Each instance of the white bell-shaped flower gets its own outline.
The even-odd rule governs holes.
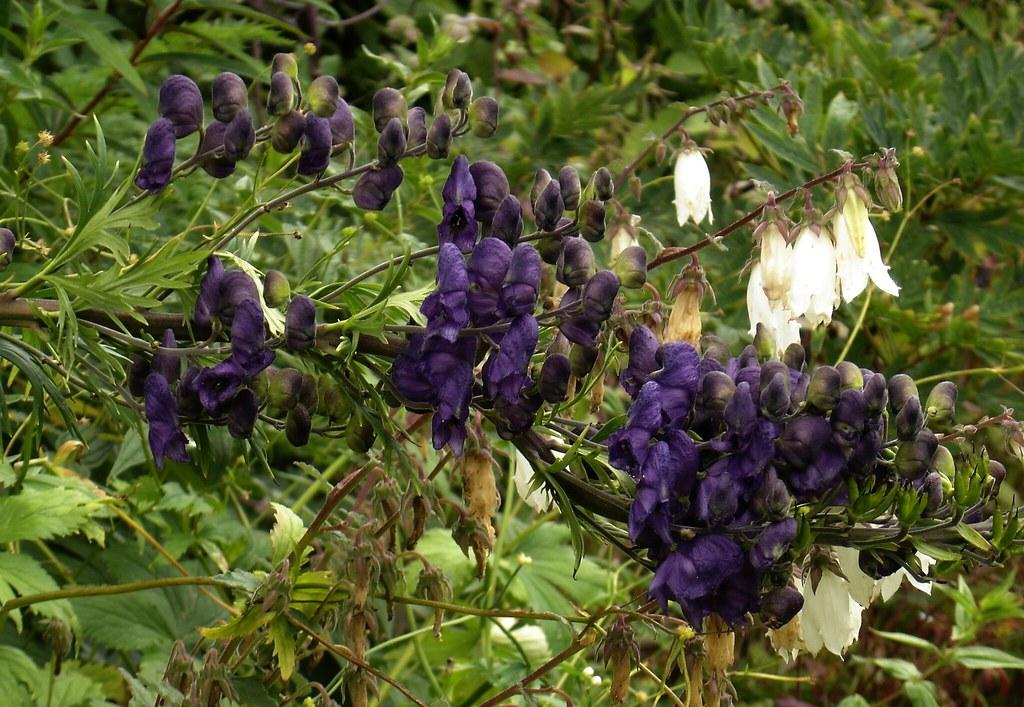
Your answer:
[[[823,648],[841,657],[857,638],[860,632],[863,608],[851,595],[849,582],[824,568],[815,589],[809,579],[796,587],[803,592],[804,602],[800,615],[801,636],[808,651],[814,656]]]
[[[683,226],[688,219],[699,225],[707,216],[708,224],[713,223],[710,190],[711,186],[709,169],[702,153],[695,146],[684,148],[676,157],[674,172],[674,186],[675,196],[674,201],[679,225]]]
[[[793,249],[779,225],[776,221],[766,221],[759,227],[760,235],[760,261],[762,282],[765,294],[773,306],[788,306],[793,276]]]
[[[849,188],[846,193],[846,197],[834,220],[837,267],[843,300],[850,302],[865,289],[869,280],[882,290],[897,297],[900,288],[891,277],[888,266],[882,260],[877,236],[869,219],[867,205],[858,188]]]
[[[836,250],[829,234],[824,230],[810,226],[804,226],[800,230],[792,246],[792,273],[789,297],[789,307],[795,317],[803,317],[809,326],[813,327],[831,322],[833,312],[840,302],[840,295],[837,273]]]
[[[747,305],[751,336],[756,335],[758,323],[763,325],[774,343],[776,354],[780,356],[790,344],[800,342],[800,326],[794,319],[792,312],[784,306],[772,303],[766,295],[763,284],[761,263],[755,263],[750,272],[747,291]]]

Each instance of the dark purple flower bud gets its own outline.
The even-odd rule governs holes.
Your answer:
[[[143,397],[145,390],[145,381],[151,371],[151,365],[149,359],[140,353],[135,352],[130,355],[130,363],[127,374],[127,383],[129,391],[134,397]]]
[[[530,204],[535,205],[546,187],[551,183],[552,177],[548,171],[542,168],[536,172],[531,188],[530,197]]]
[[[613,178],[609,170],[605,167],[601,167],[593,174],[593,182],[597,198],[602,201],[608,201],[614,194],[615,187]]]
[[[267,109],[271,115],[283,116],[295,111],[295,87],[292,78],[284,72],[275,72],[271,78]]]
[[[569,353],[570,365],[570,372],[578,378],[582,378],[589,374],[596,363],[599,352],[597,348],[592,346],[582,345],[577,343],[572,345]]]
[[[500,400],[495,406],[495,412],[499,415],[494,424],[498,435],[503,439],[509,440],[531,428],[537,413],[543,403],[541,395],[531,388],[525,388],[513,405]]]
[[[409,109],[407,117],[408,131],[408,145],[409,149],[413,149],[425,145],[427,137],[426,116],[425,110],[421,107],[414,107]]]
[[[788,345],[783,354],[782,361],[788,367],[798,372],[803,370],[806,359],[806,352],[801,344],[795,342]]]
[[[538,227],[544,231],[554,231],[564,212],[564,203],[560,191],[559,183],[554,180],[550,180],[541,192],[533,205],[534,217]]]
[[[541,279],[542,264],[540,256],[536,249],[530,244],[520,244],[513,249],[510,264],[500,298],[500,308],[502,317],[515,317],[532,312],[536,303]]]
[[[312,414],[315,413],[319,404],[319,389],[316,377],[305,373],[301,378],[298,400],[299,404],[305,408]]]
[[[406,140],[405,129],[401,122],[398,118],[392,118],[385,126],[378,139],[378,162],[380,166],[385,167],[395,164],[404,155],[406,148]]]
[[[716,534],[705,534],[679,543],[659,565],[649,589],[649,595],[660,603],[663,609],[667,612],[669,601],[676,601],[680,606],[687,621],[694,627],[700,627],[705,617],[710,613],[705,600],[715,595],[730,576],[740,571],[743,564],[743,553],[738,544],[726,535]]]
[[[596,274],[596,268],[593,250],[587,240],[577,237],[563,239],[561,252],[556,267],[556,279],[566,285],[572,287],[584,285]]]
[[[804,599],[802,594],[795,587],[786,586],[773,589],[763,596],[761,604],[761,617],[769,628],[775,629],[780,628],[790,622],[803,608]]]
[[[149,426],[148,441],[157,467],[162,470],[165,458],[184,463],[189,462],[189,456],[185,448],[187,440],[179,426],[176,404],[167,381],[161,374],[151,373],[145,380],[145,411]]]
[[[190,366],[185,372],[181,379],[177,389],[178,405],[178,410],[181,415],[188,417],[197,417],[204,411],[198,393],[198,388],[196,384],[196,380],[201,370],[198,366]]]
[[[407,118],[408,109],[406,100],[402,93],[394,88],[386,87],[377,91],[373,97],[372,104],[372,109],[374,125],[378,133],[383,131],[389,121],[393,118],[397,118],[404,124]]]
[[[200,284],[200,291],[195,306],[193,318],[194,323],[200,328],[207,328],[219,309],[220,291],[220,281],[224,274],[224,268],[220,260],[215,256],[210,256],[207,261],[207,270]]]
[[[869,415],[879,415],[884,409],[888,400],[888,396],[885,376],[879,373],[875,373],[866,377],[863,392],[865,402]]]
[[[455,342],[461,330],[468,325],[470,316],[468,306],[469,279],[464,258],[458,247],[451,243],[446,243],[441,246],[438,258],[438,267],[435,291],[424,300],[421,306],[421,311],[427,318],[427,328],[428,336],[437,336],[451,343]]]
[[[652,331],[645,326],[636,326],[629,336],[629,352],[628,363],[620,377],[621,385],[631,397],[635,397],[642,385],[647,382],[651,373],[660,368],[655,355],[660,345],[658,339]]]
[[[310,176],[321,174],[329,167],[332,147],[332,137],[329,120],[310,113],[306,117],[306,122],[302,150],[297,168],[298,174]]]
[[[558,179],[561,195],[565,209],[574,211],[579,207],[581,190],[581,183],[579,175],[576,169],[567,165],[561,168],[559,172]]]
[[[264,300],[268,306],[276,308],[285,305],[289,301],[291,294],[289,281],[285,275],[278,270],[271,269],[267,271],[264,277],[263,290]]]
[[[768,384],[760,393],[759,402],[761,410],[766,417],[773,420],[779,420],[788,413],[790,405],[790,389],[788,372],[777,372]]]
[[[159,97],[159,112],[160,116],[169,120],[173,124],[175,137],[180,139],[189,135],[199,129],[203,122],[203,101],[200,90],[193,80],[185,76],[177,74],[166,78],[160,88]]]
[[[867,410],[863,395],[859,389],[848,388],[842,391],[839,401],[831,415],[830,420],[836,442],[847,447],[855,445],[864,430],[867,419]]]
[[[243,80],[236,74],[229,72],[223,72],[214,79],[212,86],[212,95],[213,113],[216,120],[223,123],[229,123],[241,111],[247,108],[248,103],[247,88]]]
[[[539,388],[541,395],[547,403],[556,404],[565,400],[567,396],[569,378],[571,374],[571,364],[568,356],[561,353],[549,353],[545,358],[539,377]]]
[[[217,299],[217,315],[224,324],[230,326],[233,320],[236,308],[240,304],[245,301],[252,301],[258,305],[259,297],[258,291],[255,283],[249,275],[241,271],[231,271],[223,274],[217,281],[218,292]]]
[[[989,459],[988,472],[993,481],[993,494],[998,493],[999,488],[1006,475],[1006,468],[1002,463],[993,459]]]
[[[645,250],[641,245],[626,247],[616,258],[613,263],[613,271],[619,278],[622,286],[629,289],[638,289],[643,287],[647,279],[647,259]]]
[[[955,412],[955,407],[958,395],[958,389],[955,383],[944,381],[937,384],[930,392],[925,407],[929,424],[940,428],[944,428],[953,422]]]
[[[759,364],[757,349],[753,345],[745,346],[737,358],[737,363],[740,369],[751,367],[757,367]],[[838,389],[836,392],[836,398],[838,401]]]
[[[515,247],[523,232],[524,224],[522,214],[522,208],[517,198],[510,194],[500,203],[492,221],[489,235],[503,241],[511,247]]]
[[[474,135],[483,138],[489,138],[496,132],[499,120],[499,104],[493,97],[485,96],[476,100],[470,105],[469,114],[469,124]]]
[[[699,355],[690,344],[681,342],[672,342],[664,345],[657,351],[657,359],[662,367],[651,375],[650,380],[658,384],[663,414],[669,424],[673,425],[687,418],[690,414],[697,393],[700,380],[700,364]]]
[[[467,253],[473,249],[478,233],[475,201],[477,197],[477,186],[471,174],[468,160],[461,154],[454,162],[442,191],[443,204],[442,219],[437,228],[439,244],[454,243],[462,252]]]
[[[501,399],[510,404],[515,403],[524,387],[530,383],[528,372],[529,364],[536,347],[538,335],[538,323],[532,315],[527,314],[514,319],[502,337],[499,349],[491,353],[483,367],[482,378],[487,396],[493,400]]]
[[[180,376],[181,359],[178,354],[167,352],[158,352],[153,355],[151,367],[152,372],[157,373],[164,377],[168,384],[172,386],[177,382]],[[161,343],[163,348],[177,348],[177,343],[172,329],[165,329]]]
[[[825,418],[813,415],[805,415],[789,420],[782,434],[775,442],[776,449],[782,460],[789,466],[796,469],[802,469],[812,462],[819,450],[828,443],[832,433],[830,425]]]
[[[271,144],[274,150],[282,154],[289,154],[295,150],[304,134],[306,125],[306,118],[298,111],[291,111],[276,120],[272,128],[271,137]]]
[[[231,328],[232,353],[230,359],[242,372],[247,379],[251,379],[270,365],[275,358],[275,352],[266,349],[265,342],[266,336],[264,314],[256,299],[248,299],[240,302],[236,306]]]
[[[896,431],[898,439],[903,440],[913,440],[924,426],[925,422],[924,413],[919,398],[910,398],[904,405],[896,416],[895,423]]]
[[[495,163],[487,161],[477,161],[470,165],[469,169],[476,187],[477,194],[474,202],[476,219],[485,225],[489,227],[499,206],[510,192],[508,179],[503,171]]]
[[[611,315],[612,307],[619,290],[619,281],[615,274],[608,270],[602,270],[593,276],[584,288],[582,298],[582,315],[589,320],[595,322],[605,322]]]
[[[255,143],[255,133],[251,114],[246,108],[237,113],[227,126],[224,133],[224,141],[225,159],[236,162],[246,158]]]
[[[311,429],[311,420],[310,413],[301,405],[297,405],[288,412],[285,422],[285,431],[286,437],[290,444],[297,447],[306,445],[309,441]]]
[[[174,124],[166,118],[159,118],[150,127],[147,133],[143,149],[143,164],[136,176],[135,183],[139,188],[152,193],[159,193],[171,180],[175,155],[175,132]]]
[[[818,366],[812,371],[806,395],[806,402],[819,412],[829,412],[838,404],[841,387],[841,379],[838,370],[831,366]]]
[[[450,147],[452,140],[452,127],[450,117],[446,114],[442,113],[434,118],[427,135],[427,155],[432,159],[443,159],[448,157]]]
[[[609,460],[611,465],[636,477],[648,453],[648,446],[652,438],[662,425],[661,391],[657,383],[650,381],[642,386],[629,410],[627,423],[611,435],[608,440]]]
[[[770,520],[780,520],[789,516],[792,508],[792,497],[786,485],[778,476],[774,469],[769,467],[766,472],[762,483],[752,499],[752,506],[757,513]]]
[[[736,384],[729,375],[721,371],[709,371],[701,378],[698,404],[701,411],[705,416],[715,418],[723,418],[727,407],[736,391]]]
[[[860,367],[853,363],[848,361],[841,361],[836,367],[840,375],[842,390],[853,389],[860,391],[863,386],[863,375]]]
[[[328,119],[330,127],[332,139],[332,145],[336,147],[347,147],[353,143],[355,138],[355,129],[354,122],[350,107],[344,99],[338,98],[334,112]]]
[[[467,271],[469,279],[468,306],[472,322],[477,326],[487,326],[498,321],[498,309],[502,287],[511,262],[512,252],[508,245],[496,238],[486,237],[476,244],[467,264]]]
[[[694,515],[702,522],[712,527],[719,527],[729,524],[736,516],[739,505],[739,487],[736,480],[728,471],[727,461],[723,460],[712,465],[704,479],[699,482],[693,509]]]
[[[889,379],[888,390],[890,407],[894,413],[898,413],[909,399],[914,398],[919,398],[918,391],[916,384],[910,376],[901,373],[893,376]]]
[[[309,105],[313,113],[322,118],[329,118],[335,111],[337,103],[340,97],[340,90],[337,81],[333,76],[322,75],[315,78],[311,83],[308,90],[308,97]]]
[[[225,134],[229,124],[215,121],[207,127],[204,133],[200,153],[208,154],[216,150],[224,148]],[[203,169],[211,176],[218,179],[224,179],[235,171],[236,163],[223,156],[215,157],[206,157],[202,164]]]
[[[559,304],[559,310],[571,309],[575,313],[569,316],[563,315],[560,319],[558,325],[561,334],[570,341],[588,349],[596,348],[596,341],[600,331],[602,322],[593,320],[581,313],[582,288],[574,288],[568,290],[563,296]]]
[[[4,228],[0,228],[0,273],[10,265],[13,260],[13,255],[16,243],[16,238],[14,234],[10,229]]]
[[[316,312],[313,300],[304,295],[299,295],[291,300],[287,310],[285,333],[287,346],[290,350],[297,351],[308,350],[314,346],[316,339]]]
[[[925,429],[918,433],[917,437],[912,441],[907,441],[900,443],[895,460],[896,470],[902,477],[911,480],[916,480],[926,473],[938,446],[938,440],[934,433],[929,430]]]
[[[588,200],[582,206],[580,213],[580,231],[582,236],[587,240],[591,242],[599,242],[603,237],[605,233],[605,226],[606,212],[604,203],[594,200]]]
[[[271,371],[267,394],[271,404],[282,410],[291,410],[299,401],[303,376],[296,368],[285,368]]]
[[[930,472],[925,477],[921,491],[927,498],[925,512],[931,514],[938,510],[941,506],[944,500],[944,494],[941,474],[934,472]]]
[[[450,71],[447,77],[442,99],[443,105],[449,108],[462,110],[467,108],[472,100],[473,90],[471,81],[467,73],[456,68]]]
[[[247,438],[251,436],[258,416],[259,405],[254,391],[248,388],[243,388],[233,397],[227,412],[227,427],[231,436],[235,438]]]
[[[389,202],[392,196],[401,184],[404,177],[404,173],[399,165],[389,167],[373,169],[363,174],[353,189],[353,200],[358,207],[368,210],[383,210]]]
[[[788,551],[790,543],[796,538],[797,524],[795,518],[789,517],[771,524],[763,530],[756,540],[750,551],[750,564],[757,569],[766,569],[773,565]]]
[[[712,359],[723,365],[727,364],[732,357],[731,351],[727,343],[719,337],[714,335],[703,335],[700,340],[700,350],[704,352],[704,357]]]

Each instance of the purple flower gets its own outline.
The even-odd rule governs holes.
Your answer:
[[[159,115],[171,121],[174,127],[175,137],[179,139],[187,136],[199,129],[203,122],[203,101],[200,90],[193,80],[180,74],[175,74],[164,80],[159,92]]]
[[[732,453],[727,459],[730,476],[737,480],[746,480],[759,476],[773,456],[774,450],[774,441],[781,431],[779,425],[759,416],[749,382],[741,382],[738,386],[725,410],[726,433],[712,442],[711,446],[718,451]]]
[[[496,422],[496,428],[499,435],[504,439],[509,439],[528,430],[533,424],[536,414],[543,402],[541,395],[531,387],[525,387],[515,402],[510,404],[502,400],[498,401],[495,406],[495,411],[498,415]]]
[[[212,415],[219,415],[224,411],[225,407],[234,397],[247,380],[245,372],[232,357],[212,367],[201,370],[195,378],[194,385],[200,402],[203,408]]]
[[[335,112],[329,119],[328,117],[332,139],[333,146],[347,146],[353,143],[355,135],[355,131],[353,118],[351,110],[345,100],[339,97],[337,100]]]
[[[477,187],[471,174],[468,160],[461,154],[453,163],[442,192],[443,201],[442,220],[437,228],[439,245],[454,243],[462,252],[467,253],[473,249],[478,233],[476,210],[474,201],[477,197]]]
[[[486,226],[490,226],[499,206],[510,192],[508,179],[499,166],[492,162],[486,161],[478,161],[469,166],[469,170],[475,185],[476,193],[474,198],[475,218]]]
[[[316,175],[325,171],[329,166],[333,139],[329,119],[318,117],[313,113],[309,113],[306,118],[303,145],[297,168],[298,175]]]
[[[705,617],[710,613],[709,600],[714,598],[720,587],[733,575],[741,571],[743,563],[743,551],[733,540],[724,535],[708,534],[680,542],[659,565],[649,589],[649,594],[666,610],[670,601],[677,601],[689,623],[696,628],[701,626]]]
[[[730,463],[730,458],[724,458],[714,463],[708,470],[706,477],[699,482],[692,512],[692,517],[711,527],[726,526],[734,520],[739,510],[741,488],[737,475],[730,473],[733,467]]]
[[[162,470],[165,458],[184,463],[190,461],[185,446],[187,441],[179,426],[176,404],[167,381],[163,376],[157,373],[151,373],[147,378],[145,384],[145,411],[149,426],[149,444],[157,467]]]
[[[219,258],[215,256],[210,256],[207,261],[207,270],[201,282],[199,295],[196,302],[193,316],[193,320],[198,327],[204,328],[209,326],[219,307],[219,282],[224,273],[224,268]]]
[[[353,189],[353,201],[360,208],[368,210],[383,210],[390,200],[393,194],[401,184],[404,177],[404,173],[399,165],[394,165],[388,167],[373,169],[363,174]]]
[[[168,118],[160,118],[152,124],[147,132],[143,149],[143,165],[136,176],[135,181],[136,186],[148,192],[158,193],[170,182],[172,174],[175,155],[175,126]]]
[[[251,436],[258,414],[259,407],[257,398],[253,390],[246,388],[239,391],[231,402],[227,412],[227,425],[229,433],[235,438],[247,438]]]
[[[582,301],[582,315],[591,321],[601,323],[607,320],[611,315],[612,307],[620,286],[618,278],[614,273],[608,270],[602,270],[594,275],[583,288]]]
[[[533,205],[535,220],[541,230],[550,232],[556,229],[563,215],[565,208],[558,181],[550,180],[541,191]]]
[[[569,357],[561,353],[553,353],[549,351],[544,360],[539,377],[539,390],[544,400],[553,404],[560,403],[566,399],[568,390],[568,383],[571,372],[571,363]]]
[[[166,380],[169,385],[173,385],[178,381],[180,374],[181,359],[178,354],[166,352],[158,352],[153,355],[151,367],[151,371],[159,374]],[[173,330],[166,328],[161,343],[164,348],[176,348],[176,342]]]
[[[530,381],[528,370],[530,360],[536,347],[538,336],[538,323],[532,315],[522,315],[512,321],[510,327],[501,339],[500,348],[491,353],[483,368],[482,375],[486,394],[493,400],[502,399],[508,403],[514,403],[519,396],[520,392]]]
[[[423,372],[423,352],[426,340],[426,336],[422,334],[413,334],[409,339],[407,346],[395,359],[392,365],[391,378],[399,394],[408,401],[413,403],[432,404],[434,397],[434,388]]]
[[[510,194],[503,199],[499,205],[492,220],[489,235],[503,241],[511,247],[515,246],[522,234],[524,226],[522,214],[522,207],[518,199]]]
[[[407,116],[408,134],[407,143],[409,149],[425,146],[427,134],[426,119],[426,114],[424,109],[420,107],[413,107],[408,110]]]
[[[561,250],[556,266],[556,278],[565,285],[572,287],[584,285],[595,275],[596,271],[594,254],[589,242],[580,237],[563,238]]]
[[[450,342],[455,342],[460,332],[469,322],[468,298],[469,280],[465,262],[459,248],[451,243],[446,243],[441,246],[438,261],[438,269],[436,279],[437,286],[434,292],[425,299],[421,306],[421,311],[427,318],[427,328],[428,336],[438,336]]]
[[[217,281],[218,292],[217,303],[217,315],[223,323],[230,326],[233,320],[237,306],[243,302],[252,301],[258,304],[259,296],[255,282],[247,273],[240,271],[230,271],[223,274]]]
[[[788,517],[769,525],[761,532],[751,549],[749,557],[751,565],[755,568],[761,570],[767,569],[781,558],[787,551],[797,532],[797,523],[794,517]]]
[[[531,244],[520,244],[513,249],[507,276],[500,297],[500,316],[505,317],[515,317],[532,312],[536,304],[541,280],[542,261],[539,253]]]
[[[496,322],[499,318],[497,313],[502,287],[511,262],[512,252],[508,245],[496,238],[489,237],[479,240],[467,262],[467,272],[469,280],[468,299],[468,307],[472,321],[477,326],[487,326]]]
[[[663,413],[668,424],[673,425],[687,418],[690,414],[698,389],[700,374],[699,368],[700,356],[690,344],[679,342],[671,342],[657,349],[656,359],[661,365],[660,369],[651,373],[649,379],[657,383],[660,391]]]
[[[265,348],[265,324],[263,312],[257,301],[251,299],[240,302],[235,311],[231,329],[232,354],[230,358],[247,379],[251,379],[273,363],[276,353]]]
[[[224,141],[225,159],[232,162],[236,162],[246,158],[255,143],[255,133],[251,113],[246,109],[241,109],[227,125],[224,132]]]
[[[646,458],[650,441],[660,429],[662,422],[662,413],[659,388],[656,383],[647,382],[640,390],[629,411],[626,424],[614,432],[608,439],[608,448],[609,460],[612,466],[638,477],[642,465]]]
[[[637,487],[636,494],[630,508],[628,527],[630,539],[640,547],[654,548],[661,544],[672,545],[672,526],[674,511],[678,509],[674,488],[669,484],[671,473],[671,456],[668,444],[664,442],[659,442],[652,446],[644,461]]]
[[[213,114],[216,120],[222,123],[228,123],[242,110],[246,108],[248,103],[247,88],[244,82],[238,75],[231,72],[223,72],[214,79],[211,89]]]
[[[200,154],[206,154],[225,146],[225,136],[228,124],[215,121],[206,128],[200,150]],[[232,174],[236,167],[236,162],[222,157],[207,157],[202,164],[203,169],[211,176],[218,179],[223,179]]]
[[[181,379],[177,389],[178,406],[178,410],[180,414],[186,417],[196,417],[200,415],[203,409],[198,393],[198,389],[196,385],[196,379],[202,369],[196,366],[190,366],[185,372]]]
[[[842,390],[839,401],[832,413],[830,419],[835,441],[845,447],[851,446],[857,442],[864,430],[867,418],[867,406],[861,391],[853,389]]]
[[[574,343],[587,348],[594,348],[597,342],[597,338],[600,333],[601,322],[592,320],[581,313],[568,316],[563,315],[559,321],[558,327],[561,334]],[[559,309],[564,309],[581,302],[582,294],[582,288],[572,288],[565,292],[559,304]]]
[[[314,344],[316,339],[316,312],[313,300],[303,294],[291,299],[287,310],[285,331],[287,347],[291,350],[298,351],[310,349]]]

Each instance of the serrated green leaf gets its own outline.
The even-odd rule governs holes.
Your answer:
[[[279,616],[270,624],[269,635],[273,645],[274,654],[277,658],[280,673],[283,680],[289,680],[294,671],[296,661],[295,650],[295,639],[285,618]]]
[[[25,596],[45,592],[57,591],[59,587],[56,582],[36,560],[28,555],[0,552],[0,604],[18,596]],[[73,630],[77,629],[79,623],[68,600],[57,600],[30,605],[29,610],[40,615],[60,620]],[[20,633],[21,627],[20,616],[12,612],[12,617]]]
[[[270,537],[273,550],[272,562],[275,566],[284,559],[294,550],[296,545],[306,531],[303,521],[288,507],[278,503],[271,503],[275,513],[275,523],[270,533]]]
[[[62,488],[54,488],[43,491],[27,487],[19,494],[0,498],[0,544],[22,540],[43,540],[71,534],[85,527],[103,507],[104,502],[78,491]]]

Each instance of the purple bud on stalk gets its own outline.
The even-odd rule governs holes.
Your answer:
[[[151,371],[161,374],[169,385],[173,385],[178,381],[180,374],[181,360],[180,355],[173,353],[160,351],[154,354],[152,360]],[[175,338],[173,330],[167,328],[164,332],[161,343],[162,347],[168,349],[178,348]]]
[[[309,105],[313,113],[322,118],[329,118],[335,111],[337,102],[340,97],[340,91],[337,81],[333,76],[321,75],[314,79],[311,83],[308,90],[308,97]]]
[[[243,388],[235,396],[228,407],[227,416],[227,426],[230,435],[235,438],[247,438],[251,436],[258,416],[259,405],[255,392],[248,388]]]
[[[388,87],[378,90],[374,95],[372,101],[372,109],[374,125],[378,133],[383,131],[389,121],[393,118],[398,118],[400,122],[405,123],[408,111],[406,99],[401,92],[393,88]]]
[[[542,262],[538,251],[530,244],[520,244],[513,249],[508,272],[500,297],[500,307],[502,316],[513,317],[531,313],[536,303],[541,281]]]
[[[773,589],[762,597],[760,615],[770,629],[778,629],[790,622],[803,608],[804,600],[803,596],[795,587],[788,586]]]
[[[618,279],[614,273],[608,270],[602,270],[593,276],[584,288],[582,298],[582,314],[589,320],[595,322],[605,322],[611,315],[612,307],[619,290],[620,284]]]
[[[580,231],[582,236],[587,240],[591,242],[599,242],[603,237],[605,233],[605,228],[606,210],[603,202],[595,200],[588,200],[582,205],[580,213]]]
[[[305,131],[306,119],[299,111],[292,111],[277,119],[272,127],[271,138],[271,144],[274,150],[282,154],[289,154],[295,150]]]
[[[565,400],[567,396],[569,377],[571,373],[571,363],[569,357],[560,353],[546,355],[539,377],[539,388],[541,396],[547,403],[556,404]]]
[[[277,72],[272,75],[269,89],[267,110],[272,115],[283,116],[293,111],[295,107],[295,87],[292,78],[284,72]]]
[[[587,241],[579,237],[563,239],[561,252],[556,267],[556,279],[569,287],[584,285],[596,274],[596,268],[593,250]]]
[[[344,99],[338,98],[334,112],[328,119],[329,121],[332,139],[332,145],[336,147],[348,147],[354,142],[355,136],[355,129],[354,122],[350,107]]]
[[[179,139],[187,136],[199,129],[203,122],[203,99],[200,91],[194,80],[179,74],[166,78],[160,88],[159,97],[159,112],[160,116],[167,119],[173,124],[175,137]]]
[[[237,75],[231,72],[224,72],[216,76],[212,84],[212,95],[213,113],[216,120],[223,123],[228,123],[241,111],[247,108],[248,103],[247,88],[243,80]]]
[[[477,195],[474,201],[476,219],[489,228],[499,206],[510,192],[508,179],[499,166],[492,162],[486,161],[477,161],[470,165],[469,170],[475,184]]]
[[[301,405],[297,405],[288,412],[285,422],[285,432],[287,440],[294,446],[304,446],[309,442],[311,430],[311,418],[307,409]]]
[[[218,292],[217,297],[217,315],[225,325],[231,326],[237,306],[246,301],[258,302],[258,291],[255,283],[249,275],[241,271],[231,271],[225,273],[217,281]]]
[[[533,205],[536,224],[542,231],[554,231],[564,212],[564,203],[561,195],[559,183],[551,179],[543,189]]]
[[[499,104],[493,97],[485,96],[473,101],[469,109],[469,124],[474,135],[481,138],[489,138],[496,132],[499,121]]]
[[[888,384],[889,403],[893,412],[898,413],[910,398],[919,398],[917,385],[910,376],[901,373],[891,377]]]
[[[251,114],[248,109],[243,109],[237,113],[227,126],[224,133],[224,141],[225,159],[235,162],[245,159],[248,155],[255,143],[255,133]]]
[[[925,429],[918,433],[917,437],[912,441],[906,441],[901,443],[897,451],[895,462],[897,472],[903,477],[909,480],[916,480],[926,473],[938,446],[938,440],[934,433],[929,430]]]
[[[444,113],[435,117],[431,125],[427,135],[427,155],[432,159],[442,159],[447,158],[452,140],[452,129],[451,120],[448,115]]]
[[[0,228],[0,272],[7,268],[13,260],[13,255],[16,243],[16,239],[15,235],[10,229],[4,228]]]
[[[389,202],[393,193],[398,189],[405,175],[400,166],[394,165],[389,167],[374,169],[363,174],[353,189],[353,200],[358,207],[368,210],[382,210]]]
[[[143,149],[143,164],[135,179],[136,187],[152,193],[159,193],[170,181],[172,176],[175,153],[175,131],[174,124],[166,118],[160,118],[152,124],[147,132]]]
[[[522,208],[518,199],[514,195],[510,194],[502,200],[497,209],[492,220],[489,235],[503,241],[511,247],[515,247],[523,233],[524,225],[522,214]]]
[[[378,163],[382,168],[396,164],[404,154],[406,149],[406,139],[405,130],[399,118],[392,118],[381,132],[378,139]]]
[[[908,400],[896,416],[895,423],[897,438],[901,440],[913,440],[925,425],[925,416],[919,399],[915,397]]]
[[[287,310],[285,330],[287,347],[291,350],[296,351],[308,350],[315,344],[316,336],[316,310],[312,299],[304,295],[299,295],[291,300]]]
[[[329,120],[310,113],[306,118],[303,144],[297,168],[297,174],[311,176],[323,173],[329,167],[332,145],[332,137]]]
[[[614,194],[615,187],[613,178],[609,170],[605,167],[601,167],[593,174],[593,182],[595,189],[595,194],[600,201],[608,201]]]
[[[204,133],[200,153],[205,154],[225,147],[225,134],[229,125],[225,123],[215,121],[207,127]],[[236,163],[222,155],[218,157],[207,157],[202,164],[203,169],[211,176],[218,179],[226,178],[235,171]]]
[[[409,109],[407,116],[408,134],[407,142],[409,150],[425,145],[427,137],[426,116],[425,110],[421,107],[414,107]]]
[[[558,177],[559,186],[565,209],[574,211],[579,207],[581,190],[581,183],[579,175],[576,169],[568,165],[562,167],[559,172]]]

